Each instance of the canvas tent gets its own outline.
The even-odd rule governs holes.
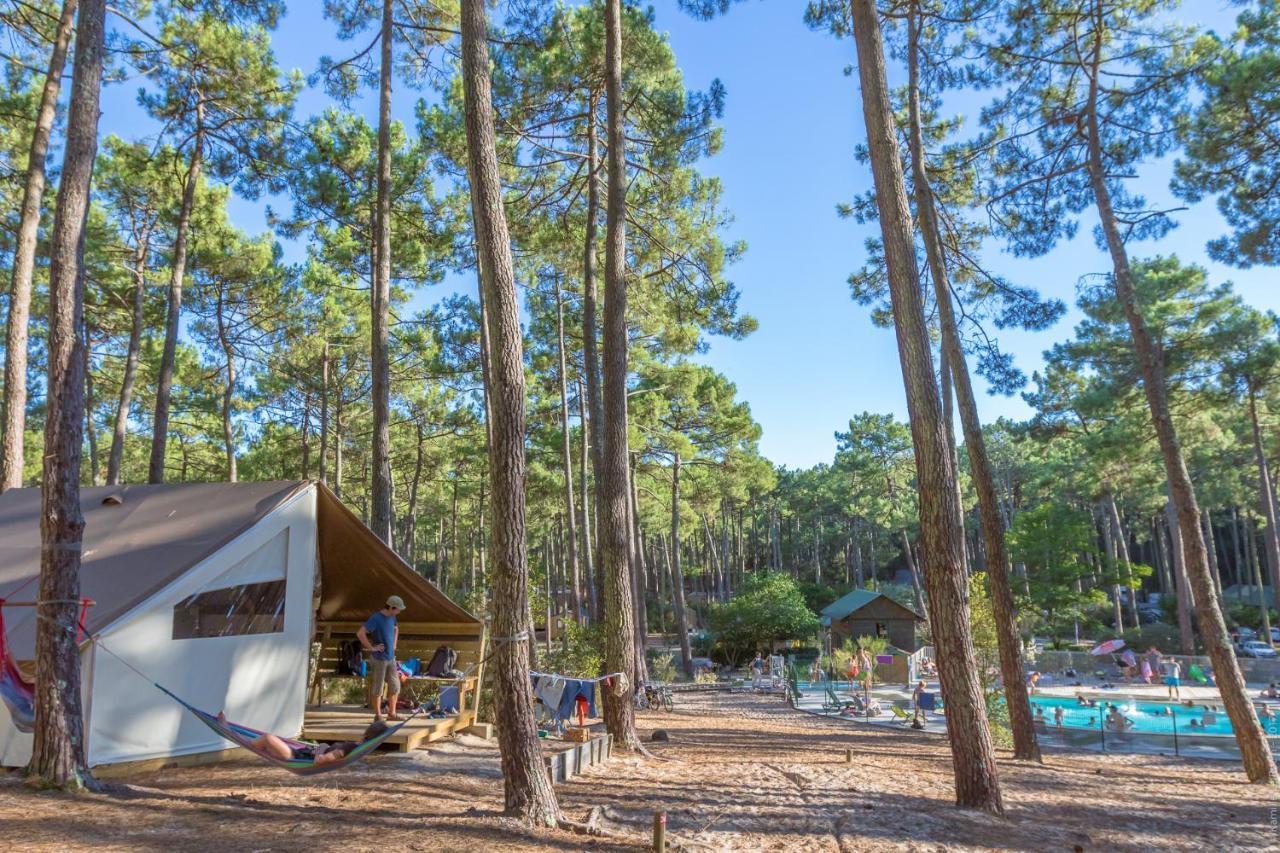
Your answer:
[[[449,637],[482,638],[482,624],[405,564],[324,486],[313,482],[138,485],[82,489],[85,526],[81,594],[96,601],[86,620],[87,636],[81,647],[87,755],[90,766],[209,752],[230,746],[122,663],[120,659],[198,707],[225,711],[232,720],[289,736],[302,731],[313,641],[333,625],[362,620],[393,592],[406,600],[404,618],[421,626],[444,625]],[[0,496],[0,598],[34,600],[39,570],[39,489],[11,489]],[[9,644],[19,664],[34,657],[35,608],[6,607],[5,618]],[[20,766],[29,759],[31,736],[17,731],[0,705],[0,766]]]

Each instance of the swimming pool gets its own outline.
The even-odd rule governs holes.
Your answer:
[[[1099,729],[1109,703],[1114,703],[1123,715],[1134,722],[1130,732],[1172,735],[1175,731],[1179,734],[1233,735],[1229,719],[1221,708],[1213,714],[1217,718],[1205,726],[1192,726],[1192,721],[1201,722],[1205,713],[1203,703],[1190,708],[1176,703],[1155,702],[1130,696],[1094,696],[1097,707],[1082,707],[1074,697],[1056,697],[1034,696],[1030,699],[1032,705],[1043,709],[1046,727],[1055,727],[1055,709],[1063,708],[1063,725],[1070,728]],[[1280,722],[1274,719],[1266,722],[1265,727],[1268,734],[1280,734]]]

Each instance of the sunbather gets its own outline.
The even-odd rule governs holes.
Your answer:
[[[276,735],[264,732],[253,741],[253,745],[273,757],[281,760],[302,759],[309,760],[317,764],[324,764],[341,759],[361,744],[349,741],[330,744],[306,745],[295,747]],[[362,737],[362,742],[367,741],[383,733],[388,727],[384,721],[379,720],[369,724]],[[227,720],[225,712],[219,712],[217,718],[220,724],[226,724]]]

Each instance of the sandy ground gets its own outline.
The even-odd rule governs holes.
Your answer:
[[[655,809],[667,809],[673,850],[865,851],[894,850],[1280,850],[1280,795],[1250,786],[1234,763],[1167,759],[1155,756],[1050,754],[1042,767],[1022,766],[1002,755],[1000,767],[1008,816],[1002,819],[955,809],[947,744],[939,737],[821,718],[788,709],[775,697],[720,693],[678,695],[675,713],[646,712],[639,715],[643,734],[665,727],[671,742],[651,744],[655,757],[620,756],[557,788],[566,814],[581,821],[597,806],[603,810],[602,826],[636,843],[526,828],[501,816],[502,789],[495,746],[467,737],[406,756],[387,754],[339,773],[304,780],[247,758],[204,767],[168,770],[132,777],[129,788],[75,797],[30,791],[14,776],[0,779],[0,848],[7,850],[234,851],[593,850],[645,848]]]

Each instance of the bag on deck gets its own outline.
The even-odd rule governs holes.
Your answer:
[[[457,657],[457,652],[449,646],[440,646],[436,650],[426,669],[426,676],[440,678],[448,677],[447,673],[455,668]]]
[[[363,668],[362,646],[358,640],[354,639],[340,643],[338,650],[338,658],[336,668],[336,674],[346,676],[361,676]]]

